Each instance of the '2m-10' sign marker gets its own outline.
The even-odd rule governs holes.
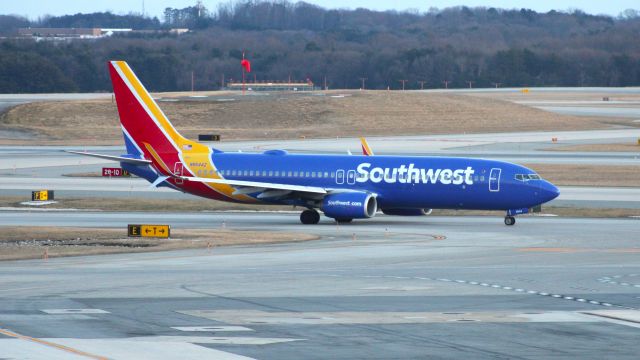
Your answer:
[[[109,168],[106,167],[102,168],[102,176],[105,177],[121,177],[130,176],[129,172],[126,171],[121,168]]]

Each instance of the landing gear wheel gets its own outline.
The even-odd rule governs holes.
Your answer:
[[[320,217],[319,213],[317,211],[313,210],[306,210],[302,212],[300,216],[300,220],[302,224],[315,224],[319,223]]]
[[[515,217],[511,216],[506,216],[504,220],[505,225],[510,226],[514,225],[516,221]]]
[[[339,223],[350,223],[354,220],[351,218],[336,218],[335,221]]]

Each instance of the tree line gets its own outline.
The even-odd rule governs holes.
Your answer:
[[[241,78],[240,60],[244,51],[252,63],[251,80],[311,79],[320,87],[326,83],[329,88],[360,88],[365,77],[365,87],[375,89],[401,89],[403,79],[407,89],[511,86],[640,86],[640,42],[634,40],[640,32],[640,17],[638,11],[628,10],[617,17],[591,15],[580,11],[540,13],[525,9],[513,10],[459,7],[419,11],[373,11],[365,9],[343,10],[327,9],[301,2],[251,0],[223,3],[213,10],[198,6],[179,9],[167,8],[161,20],[136,14],[118,15],[107,13],[80,14],[56,17],[46,17],[33,21],[14,16],[0,15],[0,93],[31,92],[110,91],[110,84],[105,64],[110,59],[127,60],[152,91],[187,90],[191,88],[191,71],[195,74],[195,87],[200,90],[220,88],[222,80]],[[190,33],[178,36],[162,32],[117,35],[92,41],[80,40],[56,42],[12,38],[16,28],[25,26],[129,28],[151,30],[185,27],[192,29]]]

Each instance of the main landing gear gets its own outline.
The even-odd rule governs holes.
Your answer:
[[[315,210],[311,210],[309,209],[303,211],[300,216],[300,220],[302,224],[315,224],[319,223],[320,218],[320,214]]]
[[[515,217],[507,215],[504,220],[505,225],[510,226],[514,225],[516,222],[516,221]]]

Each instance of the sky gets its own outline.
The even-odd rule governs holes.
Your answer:
[[[377,10],[396,10],[417,9],[421,11],[427,11],[430,7],[443,8],[462,5],[472,7],[479,6],[511,9],[516,8],[528,8],[540,12],[546,12],[550,10],[558,10],[579,9],[591,14],[604,14],[616,16],[625,9],[640,9],[640,0],[585,0],[581,1],[573,0],[397,0],[393,1],[385,0],[304,0],[307,2],[327,8],[352,8],[362,7]],[[58,15],[104,11],[109,11],[119,14],[134,12],[141,13],[144,5],[146,15],[160,17],[166,7],[181,8],[194,5],[197,0],[51,0],[23,0],[17,1],[3,0],[0,9],[0,14],[14,14],[21,15],[33,20],[45,14]],[[227,3],[229,0],[203,0],[203,4],[210,9],[215,9],[219,3]]]

